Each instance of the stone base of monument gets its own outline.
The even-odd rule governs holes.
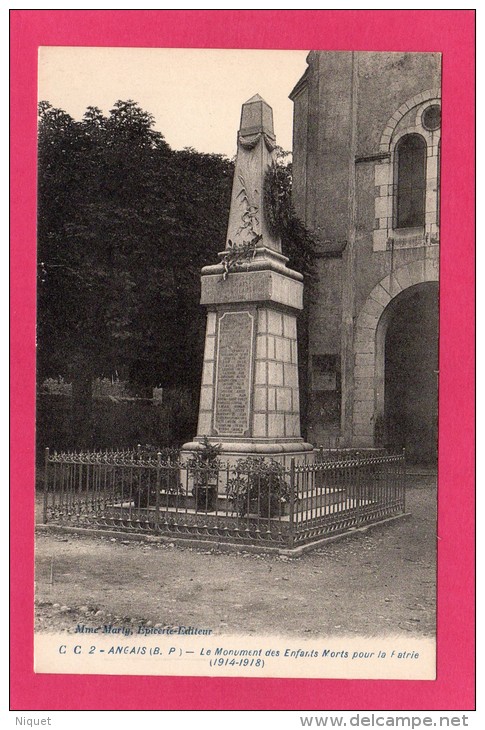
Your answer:
[[[313,464],[315,459],[315,448],[301,439],[276,442],[272,441],[253,440],[237,441],[213,437],[210,442],[220,444],[221,448],[219,459],[221,467],[218,473],[217,484],[217,494],[226,494],[227,480],[232,477],[238,461],[249,458],[259,458],[263,457],[267,460],[275,461],[282,465],[289,472],[293,458],[296,464]],[[194,441],[184,444],[181,451],[181,459],[182,465],[190,460],[194,452],[202,449],[202,440],[196,437]],[[189,490],[193,488],[193,478],[186,468],[181,470],[181,482],[188,485]]]
[[[297,462],[313,463],[314,451],[314,445],[305,442],[301,439],[283,440],[276,442],[272,440],[259,440],[255,439],[242,441],[231,440],[221,437],[213,437],[209,440],[214,444],[221,444],[221,459],[227,461],[231,458],[239,459],[251,456],[258,457],[262,456],[276,460],[289,466],[291,458],[295,457]],[[197,437],[191,442],[185,443],[182,448],[182,456],[189,456],[195,451],[202,449],[202,438]]]

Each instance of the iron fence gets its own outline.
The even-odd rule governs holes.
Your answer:
[[[128,532],[186,537],[223,542],[292,548],[334,535],[405,512],[404,454],[347,455],[343,458],[318,459],[312,463],[301,464],[292,459],[288,467],[275,461],[248,459],[234,463],[225,463],[219,460],[210,466],[201,466],[195,461],[180,462],[172,453],[145,454],[138,451],[124,451],[52,453],[46,448],[43,513],[44,523],[112,529]]]

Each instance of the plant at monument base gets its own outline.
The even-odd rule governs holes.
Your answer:
[[[285,506],[290,501],[290,486],[285,479],[285,470],[283,465],[273,460],[268,460],[263,457],[249,457],[238,460],[233,471],[235,476],[228,480],[226,491],[228,498],[231,502],[235,511],[241,517],[249,513],[255,513],[262,517],[273,517],[283,514]]]
[[[246,241],[239,245],[235,244],[230,240],[228,241],[229,247],[224,253],[221,260],[223,268],[223,280],[226,280],[231,270],[234,270],[243,265],[247,265],[254,259],[258,243],[262,240],[262,235],[256,234],[250,241]]]
[[[213,511],[215,508],[215,503],[217,496],[218,473],[222,466],[218,457],[221,451],[221,444],[214,444],[210,442],[208,436],[204,434],[201,448],[193,452],[191,459],[187,463],[189,476],[193,477],[193,483],[192,494],[196,501],[197,508],[206,511]]]

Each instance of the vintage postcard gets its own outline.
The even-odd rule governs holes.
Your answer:
[[[457,366],[451,352],[461,336],[464,373],[473,368],[472,330],[459,324],[460,316],[473,310],[465,272],[473,259],[473,218],[461,221],[465,231],[457,244],[452,209],[473,212],[463,180],[472,180],[473,150],[470,140],[461,147],[462,180],[448,131],[458,123],[453,38],[444,43],[316,43],[312,34],[302,35],[299,47],[189,47],[176,41],[160,43],[79,41],[47,42],[37,43],[37,130],[30,148],[37,160],[36,235],[28,249],[30,271],[36,271],[35,446],[35,518],[32,677],[63,683],[71,677],[167,677],[316,680],[393,680],[393,696],[419,686],[421,707],[438,706],[448,670],[436,663],[446,646],[442,620],[453,615],[440,590],[457,568],[451,546],[451,504],[458,474],[467,474],[456,523],[472,526],[470,454],[449,451],[454,411],[469,419],[472,391],[465,388],[462,403],[450,389]],[[473,549],[470,542],[461,567],[466,615],[472,615]],[[402,11],[428,29],[448,13]],[[273,11],[281,18],[331,17],[327,11]],[[469,690],[462,689],[447,708],[472,709]],[[473,107],[472,69],[462,97]],[[123,27],[137,13],[112,11]],[[457,11],[464,28],[473,28],[473,15]],[[144,18],[160,19],[173,11],[146,11]],[[360,13],[340,10],[334,17],[356,18]],[[282,709],[276,696],[263,709]],[[383,14],[364,10],[359,16],[377,19]],[[223,11],[203,11],[221,20]],[[463,661],[472,667],[471,649]]]

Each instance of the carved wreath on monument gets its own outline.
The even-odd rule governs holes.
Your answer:
[[[243,212],[241,216],[242,225],[236,230],[236,236],[243,235],[252,236],[244,240],[240,243],[233,242],[230,238],[228,241],[228,247],[224,253],[221,262],[223,266],[223,280],[225,280],[230,272],[240,266],[251,262],[255,256],[258,243],[262,240],[262,235],[255,229],[259,227],[259,207],[253,203],[253,198],[248,191],[246,183],[242,175],[238,175],[241,188],[237,196],[238,200],[243,207]]]

